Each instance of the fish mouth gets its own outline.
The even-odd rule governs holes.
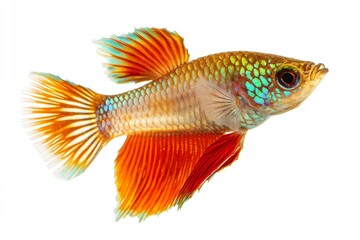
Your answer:
[[[315,65],[312,70],[310,76],[311,80],[321,80],[329,70],[328,71],[328,67],[327,69],[324,64],[320,63],[316,65]]]

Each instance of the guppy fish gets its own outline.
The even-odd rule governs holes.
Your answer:
[[[286,112],[298,106],[313,90],[328,71],[325,65],[268,54],[240,51],[214,54],[191,61],[182,39],[177,33],[155,28],[143,28],[124,36],[114,36],[96,41],[101,46],[99,53],[109,61],[105,64],[108,75],[115,83],[151,81],[137,89],[116,95],[103,95],[48,73],[31,73],[33,81],[25,95],[26,123],[42,155],[62,178],[69,179],[79,175],[85,171],[102,148],[115,137],[126,135],[126,141],[119,151],[115,163],[115,174],[118,197],[118,205],[115,211],[118,219],[128,215],[137,216],[141,219],[151,215],[158,214],[175,205],[181,206],[188,199],[213,175],[234,162],[242,149],[245,135],[247,131],[259,125],[272,116]]]

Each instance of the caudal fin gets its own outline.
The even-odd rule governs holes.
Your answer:
[[[101,96],[91,90],[64,80],[55,75],[44,73],[31,73],[30,77],[33,79],[33,83],[24,95],[25,115],[25,126],[30,129],[30,134],[43,158],[48,162],[50,167],[56,167],[55,173],[60,177],[67,179],[77,176],[85,170],[108,140],[98,129],[96,118],[96,106]]]

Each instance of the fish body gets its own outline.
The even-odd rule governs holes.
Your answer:
[[[157,214],[175,205],[180,206],[214,174],[235,161],[242,148],[245,135],[248,130],[259,125],[270,117],[290,110],[298,106],[313,90],[328,70],[321,64],[273,55],[253,52],[229,52],[210,55],[191,61],[181,38],[178,34],[163,29],[145,28],[124,36],[115,36],[99,40],[100,54],[109,60],[105,65],[111,79],[117,83],[151,81],[146,84],[131,91],[115,95],[103,95],[50,74],[40,73],[32,73],[34,81],[26,96],[27,124],[36,140],[41,153],[51,165],[57,165],[57,172],[64,178],[71,178],[80,174],[86,169],[97,154],[110,140],[118,136],[127,135],[127,139],[119,151],[115,164],[115,173],[119,204],[116,209],[117,219],[129,215],[144,218],[150,215]]]

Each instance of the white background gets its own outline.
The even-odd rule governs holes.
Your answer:
[[[228,239],[360,239],[360,208],[359,103],[360,25],[359,8],[355,1],[242,1],[141,1],[29,1],[9,0],[1,3],[1,46],[0,179],[0,239]],[[125,138],[118,138],[106,146],[85,174],[71,181],[65,181],[55,178],[43,163],[21,125],[21,90],[27,85],[29,71],[43,71],[53,73],[102,93],[118,93],[134,87],[133,85],[117,85],[108,80],[100,63],[104,60],[96,54],[96,47],[92,40],[113,34],[119,35],[130,32],[136,27],[165,27],[183,36],[192,59],[212,53],[233,50],[245,50],[267,52],[323,63],[331,70],[312,95],[296,110],[273,118],[248,133],[244,149],[238,161],[218,174],[178,211],[174,208],[159,216],[150,217],[144,222],[139,223],[137,218],[128,218],[115,222],[113,212],[116,194],[113,176],[113,161]]]

